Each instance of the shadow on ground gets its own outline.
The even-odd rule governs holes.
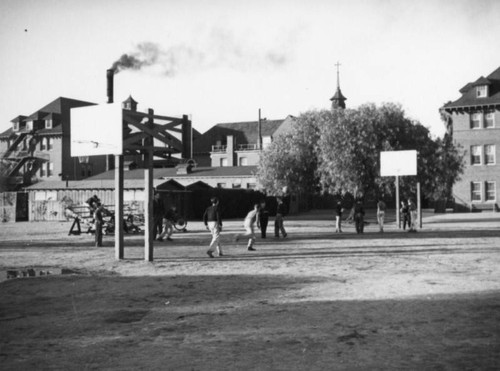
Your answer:
[[[387,369],[496,369],[500,363],[500,291],[484,294],[427,297],[404,300],[307,302],[287,302],[281,295],[326,280],[316,278],[302,279],[273,276],[208,276],[144,277],[124,277],[68,276],[18,279],[0,283],[0,325],[2,329],[0,360],[3,369],[111,369],[124,370],[147,369],[202,370],[257,369],[264,370]]]

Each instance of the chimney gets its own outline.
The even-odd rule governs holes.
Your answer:
[[[112,69],[108,69],[107,72],[107,92],[108,102],[106,103],[113,103],[114,95],[114,90],[113,92],[114,86],[114,75],[115,71]]]

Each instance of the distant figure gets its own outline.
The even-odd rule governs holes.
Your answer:
[[[384,228],[384,224],[386,205],[385,203],[380,197],[379,200],[377,204],[377,219],[379,226],[379,232],[383,233],[384,231],[383,226]]]
[[[358,199],[355,204],[354,207],[354,219],[356,231],[359,235],[360,234],[364,233],[364,218],[365,212],[361,199]]]
[[[336,233],[342,233],[341,224],[341,220],[343,211],[344,211],[341,200],[338,200],[336,206],[335,210],[336,224]]]
[[[103,212],[104,208],[102,204],[98,203],[96,207],[96,209],[93,216],[94,217],[95,225],[95,246],[98,247],[102,247],[103,231]]]
[[[409,199],[408,200],[408,206],[410,214],[410,228],[409,232],[417,232],[416,226],[417,220],[417,207],[416,205],[411,198]]]
[[[154,194],[153,205],[153,239],[155,239],[162,234],[162,220],[165,212],[163,202],[160,197],[159,193]]]
[[[406,229],[407,224],[410,229],[411,225],[411,219],[409,209],[407,204],[403,201],[401,201],[400,214],[402,220],[403,226],[403,230],[407,230]]]
[[[204,223],[207,229],[211,232],[212,238],[207,254],[210,258],[214,258],[213,252],[217,250],[218,256],[223,256],[222,250],[220,244],[220,232],[222,228],[222,222],[219,209],[219,200],[215,197],[211,197],[211,205],[206,209],[203,217]]]
[[[284,224],[285,206],[284,206],[282,198],[279,197],[276,199],[277,203],[277,208],[274,227],[275,227],[275,237],[279,239],[280,231],[285,239],[287,236],[286,229],[285,231]]]
[[[168,241],[172,241],[171,234],[172,236],[174,226],[176,219],[176,207],[174,206],[170,206],[172,207],[168,208],[163,217],[163,231],[160,235],[158,239],[158,241],[162,241],[165,236]]]
[[[245,218],[244,222],[245,234],[238,234],[235,239],[236,243],[241,237],[248,237],[247,250],[251,251],[255,251],[253,245],[256,239],[254,231],[255,222],[256,222],[258,218],[259,208],[259,204],[254,204],[254,208],[249,212]]]
[[[269,218],[269,211],[267,208],[265,200],[262,200],[260,204],[259,216],[258,221],[258,227],[260,228],[261,232],[261,236],[264,240],[266,237],[266,232],[268,224]]]
[[[86,202],[89,208],[90,214],[90,215],[92,218],[98,206],[101,202],[97,195],[94,194],[93,196],[88,199],[87,200]]]

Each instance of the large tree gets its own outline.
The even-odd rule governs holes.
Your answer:
[[[374,195],[391,194],[394,190],[394,178],[380,178],[380,151],[388,151],[414,149],[418,151],[418,177],[401,177],[401,190],[406,193],[414,193],[417,180],[421,183],[424,194],[435,199],[447,197],[447,193],[463,169],[463,159],[449,137],[433,140],[428,129],[407,117],[399,105],[385,104],[379,107],[372,104],[366,104],[357,109],[312,111],[300,115],[289,132],[275,141],[272,146],[264,152],[259,165],[258,177],[264,188],[272,193],[279,193],[286,184],[292,191],[312,192],[320,190],[336,194],[339,190]]]

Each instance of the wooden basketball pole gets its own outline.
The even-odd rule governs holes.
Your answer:
[[[124,239],[123,220],[124,198],[123,196],[124,192],[124,166],[123,155],[116,155],[115,158],[115,258],[119,260],[124,258]]]
[[[399,186],[399,177],[400,176],[396,175],[396,208],[395,206],[396,214],[396,223],[399,229],[400,228],[401,228],[400,218],[399,207],[400,203]]]
[[[145,261],[153,261],[153,244],[154,234],[153,197],[153,139],[152,135],[148,135],[144,140],[145,154],[144,158],[145,162],[144,166],[145,184],[144,188],[145,192],[145,246]],[[148,121],[146,126],[152,129],[154,128],[154,109],[148,109]]]

